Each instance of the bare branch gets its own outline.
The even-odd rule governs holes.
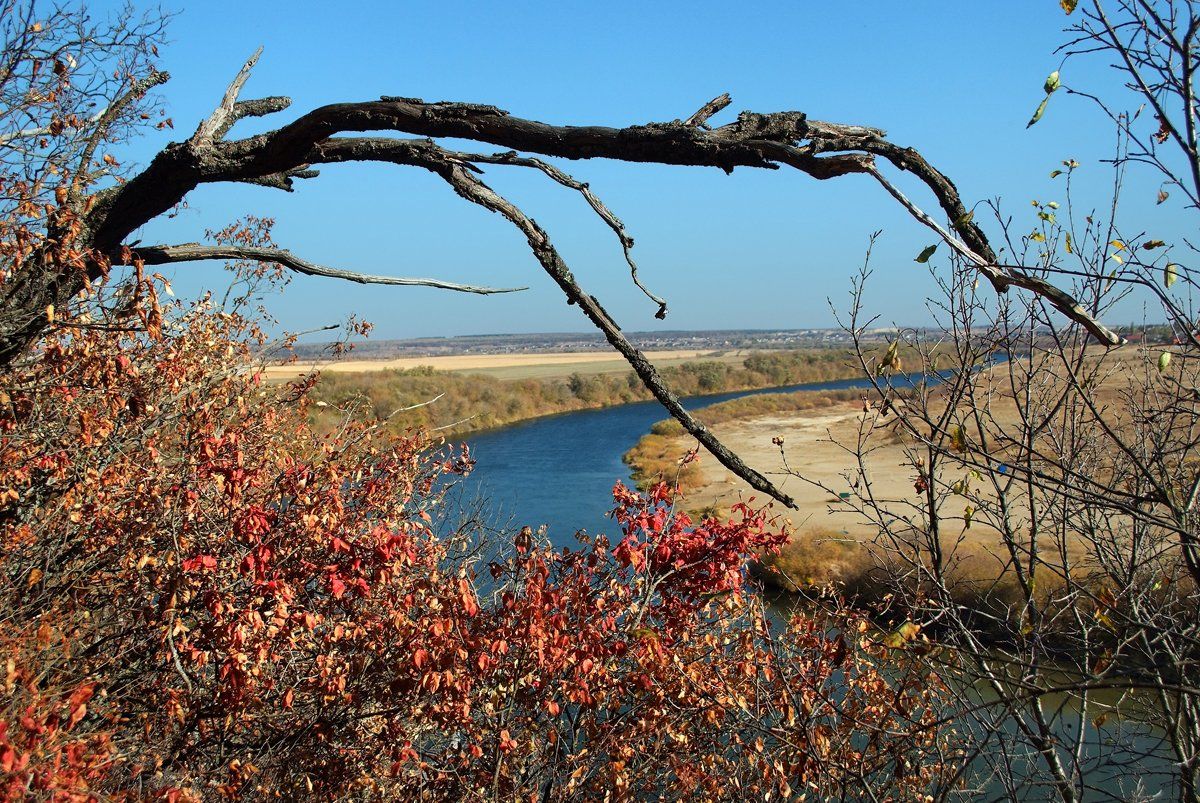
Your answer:
[[[324,105],[271,132],[229,142],[221,138],[240,116],[273,113],[286,105],[286,97],[240,102],[236,99],[257,59],[258,52],[248,60],[229,87],[218,107],[187,142],[168,145],[144,170],[126,183],[98,192],[84,222],[95,250],[112,254],[139,227],[180,203],[190,191],[204,183],[245,182],[290,191],[293,178],[310,177],[309,164],[351,161],[384,161],[430,168],[431,151],[421,150],[417,140],[337,138],[338,133],[379,131],[471,140],[513,150],[514,154],[494,159],[538,168],[558,182],[581,193],[620,240],[635,284],[659,305],[658,318],[665,316],[665,302],[642,285],[630,252],[631,240],[620,221],[576,180],[533,157],[516,156],[515,152],[574,159],[610,158],[622,161],[716,167],[728,172],[739,166],[776,169],[785,164],[820,180],[874,171],[874,159],[879,156],[916,177],[932,192],[960,235],[962,244],[990,267],[998,261],[983,232],[969,220],[955,185],[914,150],[890,143],[881,129],[811,120],[799,110],[769,113],[742,112],[733,122],[714,128],[677,120],[616,128],[600,126],[558,126],[516,117],[492,105],[448,102],[428,103],[415,98],[386,96],[376,101]],[[20,351],[40,332],[39,313],[50,303],[62,303],[80,290],[87,278],[81,272],[48,282],[30,282],[27,322],[0,339]],[[1038,279],[1012,275],[1006,281],[1042,295],[1063,312],[1080,321],[1080,311],[1069,295]],[[1115,337],[1092,320],[1087,329],[1108,345]],[[723,95],[688,119],[693,122],[726,103]],[[442,150],[434,160],[444,164],[454,159]],[[99,276],[103,268],[94,266],[89,273]]]
[[[520,157],[516,152],[510,151],[503,153],[490,155],[478,154],[452,153],[453,156],[467,162],[486,163],[530,167],[540,170],[556,182],[580,193],[595,212],[616,235],[622,247],[625,259],[630,269],[632,281],[647,297],[660,306],[655,318],[665,319],[667,312],[667,302],[649,290],[638,278],[638,267],[632,256],[632,249],[634,242],[621,220],[605,206],[591,190],[588,184],[578,181],[568,174],[539,159],[528,157]]]
[[[497,288],[461,284],[434,279],[382,276],[365,274],[318,265],[303,259],[284,249],[241,246],[206,246],[195,244],[138,246],[136,252],[146,264],[156,265],[216,259],[250,260],[276,263],[294,272],[307,275],[328,277],[363,284],[406,286],[421,286],[484,295],[517,292],[528,288]]]
[[[52,135],[54,130],[51,126],[39,126],[20,130],[0,134],[0,145],[6,145],[17,140],[37,138]],[[91,125],[99,122],[107,112],[109,107],[107,106],[87,119],[86,124]]]
[[[707,103],[685,121],[685,125],[697,127],[703,127],[707,128],[707,120],[730,105],[732,101],[731,96],[727,93],[723,93]]]
[[[243,182],[282,190],[288,192],[293,192],[292,179],[307,179],[319,177],[319,170],[309,169],[307,164],[288,171],[264,176],[245,179]]]
[[[74,191],[79,192],[81,179],[90,173],[90,163],[100,142],[107,136],[112,124],[128,106],[141,98],[153,87],[166,83],[170,77],[169,73],[154,70],[148,75],[134,82],[124,94],[118,97],[104,110],[96,124],[80,156],[74,181]]]
[[[760,492],[766,493],[789,508],[797,508],[794,500],[759,473],[745,464],[737,455],[722,444],[706,427],[683,408],[678,398],[665,384],[650,361],[624,336],[619,327],[595,299],[581,288],[544,231],[515,206],[492,190],[462,164],[447,162],[437,166],[436,170],[463,198],[492,211],[497,212],[514,224],[526,237],[531,249],[541,265],[560,287],[571,304],[578,304],[586,316],[602,331],[606,338],[625,358],[644,384],[677,421],[729,470]]]
[[[1006,292],[1008,287],[1013,286],[1028,290],[1044,298],[1062,314],[1081,325],[1098,340],[1108,346],[1118,346],[1124,344],[1124,339],[1098,321],[1071,295],[1044,280],[1027,274],[1001,270],[998,266],[986,260],[941,226],[926,213],[914,204],[873,166],[868,172],[917,220],[934,231],[952,248],[974,265],[978,271],[988,278],[999,292]]]
[[[378,101],[321,107],[274,132],[238,141],[215,143],[221,157],[202,164],[195,182],[250,181],[288,188],[280,176],[300,165],[323,160],[313,153],[338,152],[337,161],[374,159],[367,146],[351,157],[332,135],[342,131],[390,130],[425,136],[463,138],[546,155],[570,158],[612,158],[630,161],[719,167],[729,172],[736,166],[775,168],[784,163],[819,179],[874,171],[872,155],[879,155],[921,180],[934,194],[951,220],[964,219],[966,211],[954,185],[914,150],[889,143],[881,129],[811,120],[803,112],[741,113],[735,122],[709,130],[677,121],[622,128],[556,126],[519,118],[493,106],[456,103],[427,103],[417,99],[388,96]],[[161,194],[155,163],[104,205],[107,229],[126,237],[125,203],[146,207],[148,197]],[[979,257],[975,264],[995,265],[995,255],[982,231],[972,222],[955,223],[967,248]],[[537,167],[557,181],[580,192],[584,185],[534,159],[509,155],[464,158]],[[1009,282],[1043,294],[1065,314],[1076,315],[1068,295],[1043,282],[1016,278]],[[597,201],[587,200],[620,238],[637,285],[663,309],[663,302],[638,282],[623,226]],[[1103,342],[1111,344],[1114,338],[1098,334],[1104,329],[1094,322],[1087,326]],[[178,175],[168,149],[162,155],[163,167]],[[394,151],[384,146],[385,160],[394,161]]]
[[[252,70],[263,52],[261,45],[246,61],[226,90],[221,102],[209,117],[202,121],[190,141],[195,145],[202,147],[210,145],[224,135],[236,121],[235,110],[238,96],[245,83],[249,78]],[[290,102],[284,99],[284,109]]]

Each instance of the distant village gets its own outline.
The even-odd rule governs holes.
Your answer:
[[[603,351],[611,348],[599,333],[536,333],[532,334],[493,334],[396,340],[369,340],[355,342],[354,355],[356,359],[383,359],[471,354],[565,353]],[[676,331],[627,333],[632,342],[644,351],[687,350],[716,351],[789,349],[823,347],[844,347],[851,343],[851,337],[842,329]],[[318,359],[330,348],[328,343],[296,344],[295,351],[300,359]],[[877,328],[869,331],[865,339],[871,342],[887,340],[900,330],[894,328]]]
[[[611,348],[599,333],[590,332],[564,333],[490,334],[384,340],[365,339],[353,342],[354,359],[385,359],[480,354],[526,354],[606,351]],[[766,350],[810,348],[846,348],[852,344],[852,337],[841,328],[811,328],[806,329],[752,330],[721,330],[642,332],[626,333],[631,341],[644,351],[692,350],[703,351]],[[1130,345],[1179,343],[1179,339],[1168,324],[1131,325],[1119,327],[1118,332]],[[907,335],[918,334],[930,339],[939,333],[935,329],[915,330],[910,328],[878,327],[866,331],[860,339],[865,343],[889,342],[902,331]],[[332,343],[296,343],[293,350],[299,359],[319,359],[329,356]]]

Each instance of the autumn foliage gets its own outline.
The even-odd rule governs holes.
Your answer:
[[[614,539],[599,536],[558,551],[528,528],[498,544],[455,522],[443,492],[472,465],[469,453],[349,421],[332,434],[317,434],[307,425],[308,383],[266,386],[252,361],[262,339],[251,320],[207,301],[166,307],[159,336],[70,327],[47,339],[34,359],[4,376],[0,399],[0,794],[5,799],[217,799],[306,798],[427,799],[723,799],[845,790],[863,782],[918,797],[935,781],[942,764],[925,760],[942,736],[934,726],[936,683],[875,642],[864,623],[799,616],[783,629],[744,588],[747,558],[782,542],[765,513],[741,506],[730,522],[698,521],[674,511],[665,485],[644,496],[617,485]]]
[[[311,428],[314,376],[286,385],[266,384],[259,369],[267,341],[249,307],[271,268],[240,265],[230,294],[183,304],[130,247],[100,252],[84,222],[108,187],[120,186],[121,166],[104,148],[144,125],[170,126],[144,93],[166,77],[149,67],[162,31],[160,17],[92,24],[81,9],[57,8],[44,23],[24,4],[3,9],[0,32],[16,57],[0,80],[0,320],[8,333],[0,377],[0,800],[489,800],[780,799],[795,795],[856,797],[866,784],[880,798],[919,799],[945,781],[954,765],[936,710],[937,680],[904,652],[882,645],[860,617],[816,611],[780,623],[745,586],[747,561],[783,541],[766,511],[741,505],[729,521],[694,521],[676,510],[665,485],[644,495],[616,486],[613,532],[561,550],[530,529],[495,537],[451,509],[448,491],[473,465],[467,448],[451,449],[423,434],[347,417]],[[252,218],[209,235],[218,243],[270,246],[270,220]],[[63,276],[83,289],[64,292]]]

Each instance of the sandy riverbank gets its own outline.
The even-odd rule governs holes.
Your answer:
[[[834,581],[858,585],[875,564],[865,547],[878,529],[838,496],[852,493],[859,479],[852,448],[875,414],[865,414],[858,400],[785,415],[766,415],[716,424],[712,430],[752,467],[764,473],[796,501],[798,511],[775,507],[783,517],[792,540],[781,555],[768,562],[784,575],[779,585],[797,587]],[[908,511],[921,500],[915,489],[916,473],[905,453],[905,442],[885,427],[870,434],[871,451],[863,464],[875,499],[892,512]],[[756,496],[756,502],[768,502],[714,459],[702,459],[700,483],[686,495],[688,509],[724,511],[736,503]],[[973,561],[992,562],[989,538],[980,532],[972,537]],[[965,503],[960,499],[951,499],[942,514],[961,518]],[[783,438],[786,458],[781,454],[775,438]],[[685,449],[688,439],[679,438],[679,448]],[[788,473],[788,468],[810,481]]]
[[[736,418],[715,409],[709,421],[713,432],[730,448],[796,500],[798,511],[775,506],[793,538],[780,556],[766,560],[784,573],[779,586],[799,587],[839,580],[849,587],[871,587],[870,574],[890,571],[887,548],[866,548],[880,534],[879,513],[896,528],[903,518],[913,526],[904,535],[923,531],[924,493],[918,490],[918,471],[913,462],[924,456],[923,450],[894,427],[895,416],[877,419],[877,411],[866,412],[861,399],[808,406],[797,404],[784,412],[752,412]],[[993,584],[1006,573],[1008,551],[994,522],[981,514],[967,518],[968,497],[950,492],[952,482],[968,483],[974,505],[996,511],[992,478],[1004,473],[1001,467],[973,473],[944,462],[938,480],[945,483],[938,497],[941,540],[947,571],[965,587]],[[1105,369],[1094,377],[1093,400],[1106,411],[1115,426],[1129,426],[1121,393],[1133,383],[1151,381],[1158,352],[1129,348],[1108,356]],[[699,467],[690,469],[683,503],[688,510],[722,512],[755,493],[714,459],[702,454]],[[998,366],[978,378],[975,398],[985,405],[992,440],[997,429],[1017,433],[1020,419],[1008,371]],[[640,445],[660,472],[696,445],[692,438],[678,434],[647,436]],[[1036,373],[1031,394],[1055,399],[1063,381],[1050,361]],[[864,476],[870,479],[870,493],[877,511],[874,521],[855,508],[858,490],[865,491]],[[1009,488],[1007,502],[1019,529],[1025,515],[1020,485]],[[1070,541],[1062,546],[1075,562],[1085,545]],[[775,439],[783,439],[786,462]],[[758,504],[770,501],[758,494]]]

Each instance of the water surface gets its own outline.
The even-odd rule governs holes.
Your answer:
[[[657,401],[647,401],[594,410],[572,412],[520,423],[495,431],[467,436],[466,440],[478,464],[458,490],[464,504],[476,499],[485,503],[492,524],[539,527],[546,524],[550,539],[557,545],[572,544],[577,530],[614,535],[616,527],[606,514],[612,507],[612,489],[616,481],[631,484],[630,470],[622,461],[622,456],[658,421],[670,416]],[[870,387],[866,379],[846,379],[833,381],[684,398],[682,404],[688,411],[738,397],[774,393],[854,389]]]
[[[459,481],[454,493],[461,505],[480,509],[486,521],[496,527],[546,526],[549,539],[558,546],[573,545],[576,531],[617,535],[615,523],[605,515],[612,506],[611,490],[616,481],[631,482],[629,469],[621,458],[654,423],[669,416],[655,400],[601,409],[573,412],[529,421],[486,433],[478,433],[465,438],[478,464],[470,476]],[[1084,800],[1124,799],[1139,777],[1153,788],[1169,777],[1169,758],[1162,753],[1161,732],[1129,721],[1125,737],[1137,755],[1121,754],[1106,731],[1090,728],[1083,762],[1095,787]],[[684,398],[683,407],[692,410],[737,397],[804,390],[817,391],[868,388],[865,378]],[[1080,715],[1065,698],[1053,724],[1064,744],[1069,744],[1080,723],[1087,723],[1094,712]],[[1052,800],[1051,790],[1030,784],[1018,791],[1022,800]],[[771,600],[776,617],[784,617],[797,598],[786,596]],[[986,783],[983,798],[1003,798],[1003,789],[994,779]],[[991,691],[982,683],[975,690],[981,701],[990,701]],[[1004,740],[1014,738],[1011,720],[1000,725]],[[908,382],[920,380],[921,374],[912,374]]]

